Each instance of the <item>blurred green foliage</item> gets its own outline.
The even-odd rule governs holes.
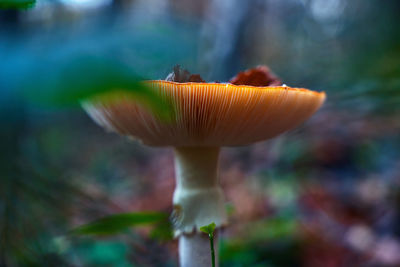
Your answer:
[[[299,241],[295,239],[298,232],[298,228],[294,217],[287,217],[277,216],[255,222],[247,223],[241,231],[243,236],[229,239],[231,240],[221,240],[220,249],[220,256],[221,266],[274,266],[278,267],[291,266],[295,265],[300,252],[298,248]]]
[[[75,249],[77,255],[83,259],[85,266],[108,266],[127,267],[131,267],[136,266],[128,261],[128,257],[130,248],[127,244],[120,242],[116,241],[104,240],[85,240],[76,245]]]
[[[158,212],[139,212],[137,213],[126,213],[107,216],[85,225],[80,226],[72,231],[73,234],[84,235],[108,235],[117,233],[125,231],[134,226],[147,225],[157,224],[161,222],[168,221],[169,215],[164,213]]]
[[[0,9],[26,9],[34,7],[36,0],[0,0]]]

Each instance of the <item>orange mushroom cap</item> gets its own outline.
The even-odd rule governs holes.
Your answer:
[[[171,104],[173,110],[171,119],[165,120],[140,102],[121,92],[116,101],[108,101],[104,98],[93,99],[85,103],[84,107],[91,117],[100,125],[112,131],[138,139],[149,146],[173,146],[177,147],[192,146],[236,146],[245,145],[272,138],[301,124],[320,108],[326,97],[324,92],[317,92],[301,88],[292,88],[284,86],[271,87],[273,86],[259,87],[218,83],[183,83],[159,80],[145,82],[162,98]]]

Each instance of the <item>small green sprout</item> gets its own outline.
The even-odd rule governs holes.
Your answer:
[[[215,259],[214,242],[214,233],[216,226],[216,225],[213,221],[211,224],[204,226],[200,227],[200,231],[204,232],[204,233],[208,234],[210,242],[211,254],[212,263],[212,267],[215,267]]]

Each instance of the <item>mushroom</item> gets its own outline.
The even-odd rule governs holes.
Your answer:
[[[180,262],[181,266],[211,266],[208,238],[200,232],[199,228],[214,222],[219,229],[227,224],[227,216],[225,211],[223,191],[219,185],[217,171],[220,148],[224,146],[242,146],[269,139],[294,128],[302,123],[320,108],[325,99],[325,94],[301,88],[293,88],[285,86],[263,86],[237,85],[230,83],[204,83],[201,78],[175,69],[173,75],[168,78],[177,81],[154,80],[144,82],[172,108],[172,116],[167,120],[128,94],[121,92],[115,93],[112,102],[103,97],[95,97],[84,102],[83,107],[95,122],[107,129],[139,140],[148,146],[165,147],[173,147],[175,155],[176,187],[173,197],[175,235],[179,236]],[[251,72],[239,73],[237,79],[230,80],[239,84],[244,76],[247,84],[251,84],[248,78]],[[268,69],[257,67],[254,72],[260,71],[266,73]],[[273,82],[278,82],[275,76]]]

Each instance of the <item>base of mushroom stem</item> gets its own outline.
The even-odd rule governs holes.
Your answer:
[[[181,267],[205,267],[212,266],[211,253],[210,243],[208,235],[200,232],[196,232],[192,234],[181,234],[179,237],[179,261]],[[218,230],[216,230],[214,234],[214,244],[215,258],[216,266],[218,266]]]

